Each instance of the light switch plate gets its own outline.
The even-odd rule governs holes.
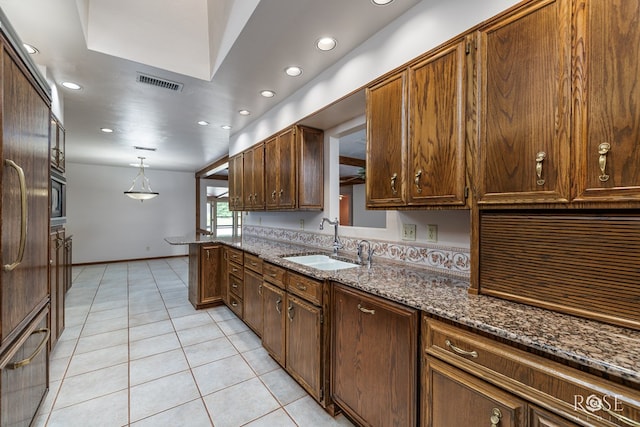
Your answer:
[[[402,240],[411,241],[415,241],[416,239],[416,225],[414,224],[403,224],[402,235]]]
[[[438,226],[434,224],[430,224],[428,225],[427,226],[427,236],[426,241],[432,243],[436,243],[438,240]]]

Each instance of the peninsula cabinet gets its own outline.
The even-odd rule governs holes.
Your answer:
[[[571,79],[571,0],[547,0],[531,2],[528,6],[489,24],[476,33],[477,100],[477,115],[478,161],[477,186],[479,204],[556,203],[569,203],[570,141]]]
[[[222,246],[218,244],[189,244],[189,300],[195,309],[199,309],[219,305],[223,301],[221,277],[223,259],[222,258]]]
[[[243,178],[244,210],[264,210],[265,206],[264,191],[264,171],[265,167],[264,158],[265,153],[264,148],[264,144],[260,143],[250,149],[243,152]]]
[[[296,125],[284,131],[265,142],[265,187],[266,209],[285,210],[322,210],[324,201],[324,184],[323,173],[324,167],[323,156],[324,144],[322,131],[302,126]]]
[[[638,391],[509,345],[480,334],[423,315],[422,334],[423,361],[421,407],[422,427],[437,427],[483,425],[532,427],[537,426],[559,427],[572,426],[637,426],[640,420],[640,404]],[[599,401],[602,410],[596,406]]]
[[[640,88],[637,81],[640,71],[640,51],[628,47],[640,44],[640,3],[636,1],[618,0],[600,1],[579,0],[576,9],[576,33],[575,57],[574,120],[573,135],[575,148],[576,168],[575,173],[576,201],[601,202],[640,202],[640,118],[637,109],[640,104]]]
[[[332,325],[331,394],[335,403],[360,425],[373,426],[417,426],[418,402],[418,311],[337,283],[332,283],[332,304],[331,321]]]
[[[396,208],[425,206],[454,208],[467,206],[465,118],[467,85],[466,44],[462,38],[427,54],[400,72],[367,89],[367,176],[366,183],[368,208]]]

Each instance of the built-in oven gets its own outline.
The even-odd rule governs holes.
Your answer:
[[[62,175],[53,170],[51,172],[51,186],[50,190],[51,210],[50,214],[52,226],[60,225],[66,223],[66,178]]]

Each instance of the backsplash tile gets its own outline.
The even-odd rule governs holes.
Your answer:
[[[424,245],[410,244],[403,242],[397,242],[368,239],[374,249],[374,256],[394,261],[409,263],[416,266],[423,267],[436,272],[448,274],[469,279],[470,273],[470,256],[468,248],[459,248],[434,245]],[[243,236],[252,236],[269,239],[288,242],[325,250],[332,249],[333,236],[331,235],[299,230],[293,230],[251,225],[244,225],[242,230]],[[342,251],[355,255],[357,243],[362,239],[345,236],[339,236],[344,246]]]

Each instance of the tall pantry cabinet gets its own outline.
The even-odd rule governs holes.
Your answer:
[[[0,210],[1,243],[0,302],[0,426],[29,426],[48,387],[48,342],[50,334],[47,323],[49,296],[48,284],[49,199],[49,141],[50,97],[48,87],[24,52],[15,48],[17,38],[1,13],[2,31],[0,38],[0,116],[2,127],[0,142],[2,172],[0,176],[1,201]]]

